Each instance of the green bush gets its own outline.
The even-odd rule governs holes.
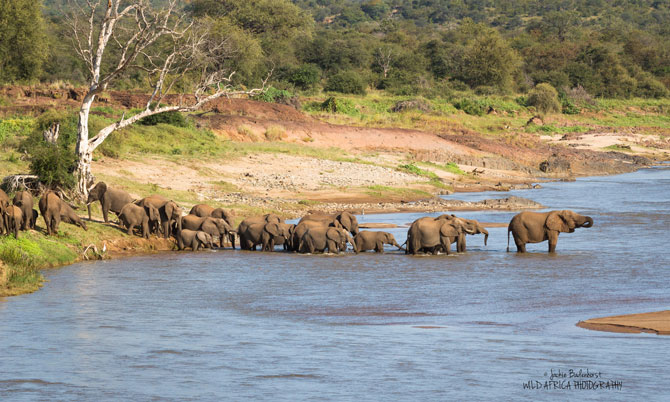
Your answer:
[[[283,100],[290,99],[294,96],[290,91],[278,89],[274,87],[268,87],[266,90],[252,97],[253,101],[254,100],[270,103],[279,103]]]
[[[559,112],[561,109],[561,105],[558,99],[558,93],[554,87],[547,83],[541,83],[531,90],[528,96],[527,101],[529,106],[534,106],[540,114],[544,114],[554,112]]]
[[[366,95],[366,84],[360,75],[353,71],[343,71],[329,77],[329,78],[323,90],[350,94]]]
[[[317,66],[313,64],[303,64],[295,69],[290,73],[288,77],[288,81],[297,87],[304,90],[310,89],[314,87],[320,80],[321,76],[321,69]]]
[[[154,126],[158,124],[168,124],[176,127],[180,127],[184,128],[189,126],[188,122],[182,113],[175,111],[169,111],[153,115],[142,118],[138,123],[147,126]]]
[[[485,101],[477,99],[463,98],[452,103],[456,109],[461,110],[470,115],[481,116],[485,113],[489,106]]]
[[[344,114],[352,116],[356,116],[360,114],[360,112],[352,101],[347,99],[340,99],[333,97],[328,97],[324,102],[320,104],[320,109],[327,112]]]

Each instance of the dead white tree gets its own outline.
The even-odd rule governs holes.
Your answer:
[[[374,57],[375,62],[379,67],[382,71],[384,79],[386,78],[391,69],[393,60],[393,50],[389,47],[379,47],[375,53]]]
[[[223,96],[240,95],[252,95],[264,90],[267,78],[259,88],[237,90],[233,82],[235,71],[228,68],[228,62],[245,49],[238,49],[233,41],[211,29],[212,22],[187,22],[177,0],[171,0],[159,10],[152,8],[149,0],[68,0],[69,7],[65,14],[71,31],[75,52],[86,64],[89,86],[79,110],[78,135],[76,150],[78,160],[75,174],[77,178],[77,193],[85,198],[92,183],[91,164],[93,152],[113,132],[128,126],[147,116],[170,111],[195,111],[208,102]],[[119,121],[100,130],[93,137],[89,137],[89,116],[93,102],[115,79],[132,69],[140,69],[147,72],[153,89],[149,100],[141,112],[127,118],[123,115]],[[161,104],[174,85],[186,76],[192,81],[190,96],[180,96],[179,104],[166,106]]]

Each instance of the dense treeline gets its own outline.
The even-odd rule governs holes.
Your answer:
[[[562,0],[411,0],[192,0],[184,3],[184,14],[191,18],[208,18],[243,45],[245,56],[238,59],[238,84],[257,82],[272,68],[273,86],[291,91],[334,91],[363,94],[370,87],[401,95],[442,96],[456,90],[473,90],[478,93],[525,93],[540,83],[549,83],[562,94],[576,88],[591,96],[614,97],[667,97],[670,80],[670,0]],[[62,0],[45,0],[40,15],[39,2],[18,0],[0,3],[0,79],[3,83],[34,81],[65,81],[77,84],[84,82],[84,71],[72,50],[69,31],[61,12]],[[143,87],[147,78],[135,71],[116,84],[121,89]]]

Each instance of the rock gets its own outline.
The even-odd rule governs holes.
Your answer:
[[[527,121],[526,126],[533,125],[531,124],[538,125],[542,125],[544,124],[543,119],[538,115],[536,115],[532,117]]]
[[[570,162],[567,159],[553,155],[550,158],[540,163],[539,170],[545,173],[563,173],[570,172],[571,168]]]

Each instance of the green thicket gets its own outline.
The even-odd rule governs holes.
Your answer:
[[[556,89],[564,112],[576,111],[574,106],[563,101],[570,90],[579,88],[590,96],[616,98],[668,96],[670,77],[670,0],[623,0],[614,2],[602,0],[475,0],[471,1],[437,0],[193,0],[185,3],[183,14],[188,18],[209,18],[216,29],[231,38],[244,56],[235,59],[237,85],[255,85],[272,70],[272,85],[280,90],[361,93],[370,88],[381,89],[393,95],[437,97],[469,89],[481,95],[526,93],[540,83],[548,83]],[[50,81],[61,80],[81,85],[84,70],[70,47],[69,34],[56,0],[45,0],[44,18],[40,18],[39,1],[17,0],[0,4],[0,57],[2,61],[1,82],[37,79]],[[136,71],[121,78],[116,85],[118,89],[143,88],[148,80],[144,73]]]

